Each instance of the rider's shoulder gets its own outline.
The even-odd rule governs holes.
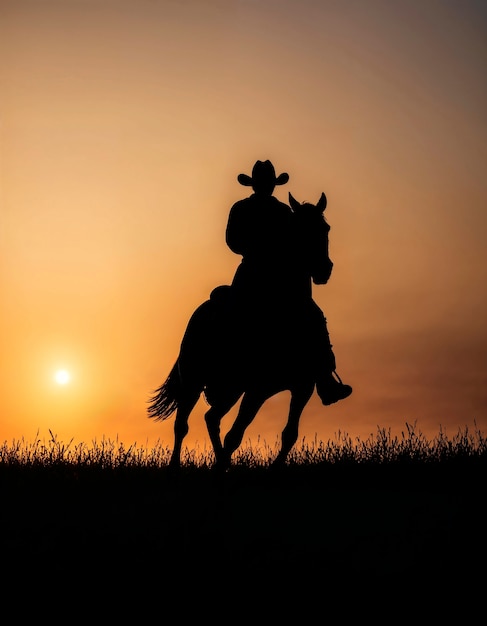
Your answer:
[[[250,202],[250,198],[244,198],[246,199],[241,199],[235,202],[232,206],[232,210],[235,209],[245,208],[245,207],[249,206]]]
[[[232,206],[230,210],[230,218],[235,219],[249,217],[256,214],[259,210],[261,206],[259,202],[256,202],[254,194],[246,198],[236,201]]]
[[[292,213],[290,206],[284,203],[274,196],[261,196],[257,194],[254,194],[246,198],[238,200],[232,205],[231,210],[232,214],[243,212],[250,210],[259,211],[270,207],[274,212],[276,209],[287,212]]]

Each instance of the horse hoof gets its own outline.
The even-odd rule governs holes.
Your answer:
[[[216,472],[221,473],[227,472],[231,465],[230,459],[224,457],[222,458],[218,458],[213,466]]]
[[[229,468],[229,464],[222,462],[217,462],[213,467],[216,473],[221,474],[227,472]]]
[[[286,459],[281,457],[276,457],[276,459],[271,463],[269,467],[274,470],[279,470],[285,467],[286,463]]]
[[[168,465],[167,467],[168,471],[169,474],[174,475],[178,474],[180,472],[181,468],[180,463],[171,461]]]

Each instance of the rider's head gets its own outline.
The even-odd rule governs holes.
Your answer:
[[[277,178],[276,176],[274,167],[270,160],[262,161],[257,160],[252,169],[252,176],[240,173],[237,179],[239,183],[245,186],[251,186],[256,194],[265,195],[272,195],[273,192],[276,185],[282,185],[288,182],[290,176],[286,173],[281,173]]]

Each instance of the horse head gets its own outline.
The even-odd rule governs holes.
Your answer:
[[[298,240],[299,253],[306,268],[315,284],[327,284],[333,268],[333,263],[329,257],[329,235],[330,227],[324,216],[327,203],[326,197],[323,192],[316,205],[307,202],[299,203],[289,192],[289,200],[296,223],[296,233]]]

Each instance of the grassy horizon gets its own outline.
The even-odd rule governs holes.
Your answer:
[[[426,464],[454,461],[484,461],[487,457],[487,437],[475,424],[473,432],[467,427],[459,428],[455,435],[448,437],[441,426],[437,435],[430,440],[416,429],[415,425],[407,423],[400,436],[392,436],[390,428],[377,427],[377,432],[366,439],[352,438],[345,432],[338,431],[334,439],[326,442],[315,440],[307,441],[304,437],[296,443],[288,458],[288,466],[355,465]],[[168,468],[172,448],[162,442],[150,447],[134,444],[127,446],[117,439],[113,440],[103,438],[99,441],[93,440],[90,444],[59,441],[57,435],[50,430],[50,437],[47,441],[36,436],[31,443],[23,438],[0,444],[0,467],[65,467],[109,469],[130,468]],[[232,463],[233,467],[254,468],[269,468],[279,449],[280,442],[278,437],[273,447],[259,439],[256,444],[246,442],[234,453]],[[214,457],[212,449],[186,448],[181,453],[181,467],[208,469],[214,464]]]

